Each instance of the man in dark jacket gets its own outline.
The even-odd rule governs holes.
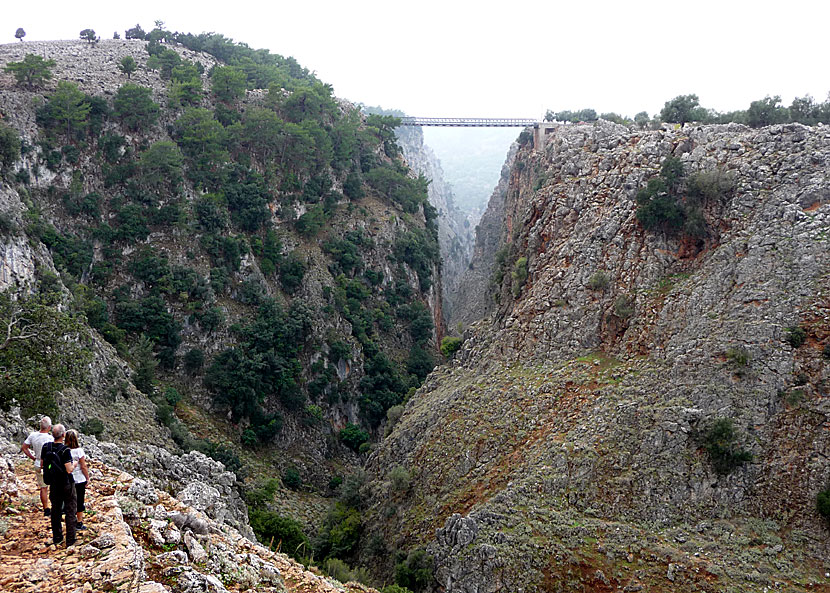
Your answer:
[[[65,476],[49,485],[49,498],[52,510],[51,517],[51,524],[54,544],[58,546],[63,540],[63,535],[61,521],[61,508],[65,517],[66,527],[66,547],[72,546],[76,540],[76,516],[77,508],[76,491],[72,475],[75,465],[72,461],[71,451],[64,443],[66,429],[61,423],[52,427],[54,442],[44,444],[42,449],[41,462],[50,451],[56,453],[66,472]]]

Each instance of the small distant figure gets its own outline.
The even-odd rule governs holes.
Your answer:
[[[50,512],[48,494],[48,485],[44,482],[41,465],[41,458],[42,448],[45,443],[51,443],[54,439],[50,432],[52,428],[51,418],[47,416],[43,416],[40,421],[40,431],[30,433],[22,445],[22,450],[25,455],[34,461],[36,480],[40,494],[44,516],[50,516]]]
[[[25,37],[26,33],[24,29],[19,27],[16,31],[15,36],[21,42],[23,42],[23,38]]]
[[[43,467],[45,481],[49,484],[49,499],[52,505],[51,524],[54,545],[58,545],[64,541],[61,520],[61,508],[65,517],[66,531],[66,548],[74,545],[76,541],[77,504],[76,491],[72,474],[76,465],[73,461],[70,448],[64,444],[67,429],[61,424],[57,424],[51,429],[55,442],[44,444],[40,461]]]
[[[76,466],[71,474],[75,484],[77,512],[76,530],[81,531],[86,529],[83,523],[83,516],[85,509],[85,490],[89,479],[89,475],[85,452],[80,446],[77,430],[70,430],[66,432],[65,442],[66,446],[70,448],[72,459]]]

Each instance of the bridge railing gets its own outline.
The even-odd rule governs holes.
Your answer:
[[[535,119],[523,118],[439,118],[417,117],[401,117],[401,126],[431,126],[454,127],[533,127],[539,122]]]

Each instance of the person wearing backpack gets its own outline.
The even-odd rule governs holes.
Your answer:
[[[52,427],[51,420],[48,416],[42,416],[40,423],[40,431],[30,433],[22,445],[21,449],[25,455],[34,461],[36,479],[45,516],[50,516],[50,509],[48,505],[48,486],[43,479],[40,460],[42,447],[45,443],[54,441],[50,432]]]
[[[76,539],[77,501],[74,480],[71,475],[75,468],[70,448],[64,444],[66,429],[61,423],[52,427],[54,442],[44,444],[41,453],[41,460],[44,480],[49,486],[49,499],[52,505],[51,524],[54,546],[60,544],[63,540],[60,509],[63,509],[66,526],[66,547],[74,546]]]

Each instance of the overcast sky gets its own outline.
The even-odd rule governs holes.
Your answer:
[[[828,1],[749,2],[733,0],[568,2],[422,0],[418,2],[321,0],[200,2],[144,0],[140,2],[41,0],[28,2],[9,0],[3,2],[0,43],[13,42],[17,26],[27,30],[26,40],[75,39],[83,28],[92,28],[104,39],[139,23],[148,31],[156,18],[165,21],[167,29],[196,33],[212,30],[257,48],[292,56],[334,87],[336,95],[351,101],[397,109],[420,116],[539,117],[547,110],[591,108],[631,115],[643,110],[657,113],[665,101],[680,94],[697,93],[703,105],[722,111],[744,108],[753,100],[778,93],[788,105],[794,96],[809,94],[823,102],[830,88],[827,24],[830,10]]]

